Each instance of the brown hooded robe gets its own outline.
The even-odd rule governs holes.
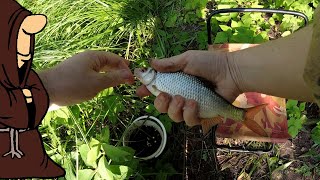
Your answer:
[[[20,26],[23,21],[31,12],[25,9],[13,0],[1,0],[0,5],[0,178],[51,178],[64,176],[65,172],[62,168],[51,160],[45,152],[40,134],[38,128],[47,111],[49,102],[48,95],[41,81],[36,73],[31,69],[34,47],[34,36],[31,34],[31,43],[30,47],[31,59],[24,64],[19,70],[17,63],[17,39]],[[26,99],[22,93],[22,89],[29,89],[32,94],[32,103],[26,103]]]

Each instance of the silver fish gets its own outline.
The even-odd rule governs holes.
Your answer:
[[[202,120],[202,127],[205,132],[209,131],[207,125],[210,128],[218,123],[223,122],[223,119],[228,118],[238,121],[240,121],[244,124],[250,129],[261,136],[267,136],[267,135],[263,128],[259,127],[261,126],[253,120],[256,113],[266,106],[266,104],[260,105],[252,108],[244,109],[234,106],[230,103],[224,99],[214,91],[208,87],[199,79],[194,76],[181,72],[169,73],[165,73],[157,72],[151,68],[136,68],[134,71],[134,75],[142,82],[153,95],[158,96],[162,92],[168,93],[173,96],[175,95],[179,95],[187,99],[191,99],[195,100],[198,104],[199,110],[199,117],[206,120]],[[213,123],[207,123],[211,119]]]

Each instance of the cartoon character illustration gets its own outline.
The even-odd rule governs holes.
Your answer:
[[[51,178],[64,176],[66,171],[49,158],[44,149],[41,137],[38,128],[47,111],[49,104],[49,100],[48,95],[41,81],[35,71],[31,69],[32,61],[34,52],[35,34],[41,31],[46,26],[46,17],[43,15],[32,15],[30,12],[13,0],[1,0],[0,5],[0,178]]]

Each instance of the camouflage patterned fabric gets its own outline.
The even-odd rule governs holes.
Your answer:
[[[291,138],[288,132],[287,118],[286,109],[286,102],[284,98],[276,97],[263,94],[259,93],[249,92],[251,93],[244,93],[238,96],[233,105],[243,108],[251,107],[262,104],[266,103],[269,105],[256,115],[254,120],[262,127],[265,129],[269,137],[262,137],[256,134],[242,124],[231,119],[227,119],[224,123],[218,125],[216,132],[216,137],[231,138],[247,140],[269,142],[280,143],[284,142],[289,138]],[[210,50],[235,51],[243,49],[250,47],[256,46],[259,44],[216,44],[214,45],[210,45],[208,49]]]

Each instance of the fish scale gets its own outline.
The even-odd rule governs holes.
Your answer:
[[[186,74],[182,72],[170,73],[161,73],[157,72],[154,81],[149,84],[149,86],[152,86],[161,92],[165,92],[171,95],[179,95],[183,97],[188,99],[192,99],[198,102],[199,110],[199,114],[201,118],[210,118],[215,117],[219,115],[224,117],[231,118],[238,120],[242,120],[243,118],[244,111],[238,108],[231,105],[219,96],[212,90],[205,86],[204,83],[197,78],[193,76]]]

